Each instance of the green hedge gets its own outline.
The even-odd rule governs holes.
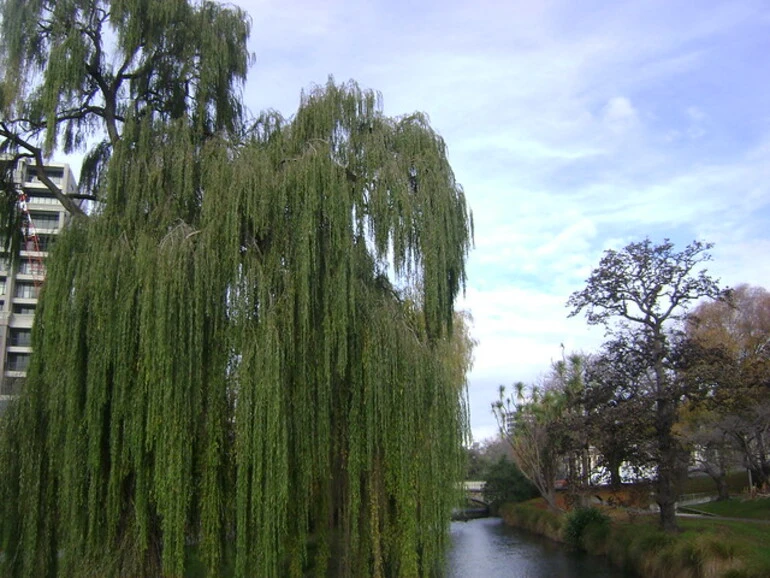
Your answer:
[[[539,507],[538,503],[542,501],[538,499],[516,504],[508,503],[503,505],[500,509],[500,515],[507,524],[525,529],[557,541],[561,541],[561,535],[563,520],[563,516],[550,510]]]

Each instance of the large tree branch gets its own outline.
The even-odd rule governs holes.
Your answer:
[[[116,98],[117,90],[116,86],[108,81],[103,72],[102,67],[102,49],[101,20],[98,25],[94,29],[83,31],[92,41],[94,48],[94,52],[90,62],[86,63],[86,71],[91,77],[97,85],[103,96],[104,100],[103,115],[100,116],[104,119],[110,141],[114,147],[120,139],[120,134],[117,127],[117,123],[118,119]]]
[[[129,66],[138,52],[144,48],[144,44],[138,44],[130,55],[127,55],[116,75],[116,80],[134,80],[150,74],[155,68],[162,54],[160,51],[154,52],[146,61],[133,71],[127,72]]]
[[[36,147],[8,129],[5,123],[0,123],[0,135],[13,143],[29,152],[29,156],[35,159],[36,175],[38,178],[64,207],[70,214],[79,217],[87,217],[87,215],[79,205],[71,198],[64,194],[61,190],[48,176],[45,171],[45,164],[41,149]]]

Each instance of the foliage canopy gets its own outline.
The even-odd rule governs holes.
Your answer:
[[[521,472],[514,462],[503,456],[489,466],[483,477],[485,483],[484,490],[485,499],[489,502],[492,511],[496,510],[503,504],[521,502],[537,497],[538,490]]]
[[[245,47],[251,26],[244,11],[209,0],[191,4],[186,0],[147,1],[143,0],[4,0],[0,5],[2,41],[0,45],[0,68],[3,72],[0,90],[0,153],[35,159],[39,178],[72,214],[85,216],[78,204],[58,191],[42,170],[44,159],[58,148],[64,152],[87,151],[81,172],[81,192],[103,200],[102,179],[114,147],[123,136],[125,121],[134,116],[165,123],[187,118],[200,138],[223,132],[233,136],[241,131],[244,112],[239,93],[251,59]]]
[[[719,483],[722,497],[727,498],[726,472],[737,456],[741,457],[742,465],[751,471],[753,481],[760,487],[770,479],[770,454],[768,441],[770,432],[770,405],[767,394],[770,383],[770,294],[763,288],[740,285],[731,291],[729,300],[701,303],[688,318],[686,326],[687,342],[682,356],[684,377],[699,394],[688,403],[683,431],[691,442],[701,447],[700,466]]]

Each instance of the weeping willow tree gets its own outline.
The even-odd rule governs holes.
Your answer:
[[[387,118],[376,95],[349,84],[315,89],[304,95],[292,120],[266,113],[247,129],[238,92],[248,65],[248,22],[243,11],[209,2],[125,0],[1,0],[0,151],[15,160],[31,157],[40,178],[76,218],[54,246],[33,330],[34,355],[25,390],[0,423],[0,561],[7,576],[183,576],[198,557],[210,576],[427,576],[441,571],[448,516],[461,466],[460,442],[467,430],[464,386],[472,345],[463,318],[453,313],[454,298],[463,286],[471,232],[465,200],[447,162],[443,143],[421,115]],[[44,178],[43,161],[55,149],[86,150],[80,188],[101,204],[97,215],[88,215]],[[12,180],[5,178],[0,213],[7,233],[18,224]]]
[[[127,110],[105,171],[100,214],[76,221],[59,238],[48,261],[48,276],[35,319],[32,362],[25,391],[4,417],[0,439],[0,525],[5,576],[183,576],[190,566],[189,547],[193,545],[211,577],[232,566],[235,576],[431,576],[440,573],[447,540],[447,522],[462,469],[461,441],[467,430],[464,388],[472,344],[464,320],[453,313],[454,298],[465,282],[465,261],[471,237],[469,212],[446,158],[444,144],[421,115],[387,118],[375,93],[332,83],[303,94],[298,112],[291,120],[265,113],[242,140],[202,133],[192,114],[175,119]]]

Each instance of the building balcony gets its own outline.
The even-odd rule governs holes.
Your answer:
[[[6,346],[6,353],[14,353],[29,354],[33,351],[31,345],[11,345]]]

